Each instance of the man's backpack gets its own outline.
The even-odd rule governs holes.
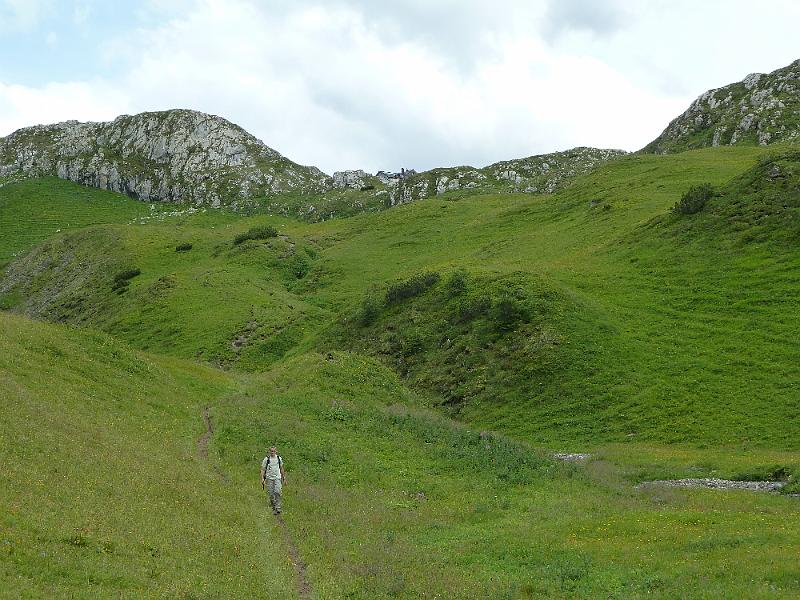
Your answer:
[[[277,455],[279,469],[282,469],[282,459],[280,455]],[[265,471],[269,468],[271,456],[267,456],[266,466],[265,467]]]

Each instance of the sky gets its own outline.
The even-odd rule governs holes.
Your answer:
[[[703,91],[740,80],[751,72],[770,72],[800,58],[796,29],[800,14],[797,0],[492,0],[396,0],[387,3],[362,0],[145,0],[138,2],[95,0],[0,0],[0,137],[24,126],[70,120],[101,121],[144,111],[188,108],[223,116],[298,163],[317,166],[326,172],[360,168],[369,172],[467,164],[480,167],[493,162],[584,146],[637,150],[653,139]]]

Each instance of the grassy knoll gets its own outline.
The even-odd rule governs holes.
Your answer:
[[[253,576],[280,543],[280,533],[261,513],[262,505],[238,488],[221,483],[211,464],[198,457],[197,442],[204,430],[201,409],[237,389],[234,382],[217,371],[167,359],[155,360],[135,352],[107,335],[38,323],[0,312],[0,454],[4,483],[0,488],[0,597],[51,597],[255,597],[264,594],[264,578]],[[277,597],[290,597],[293,585],[290,567],[283,561],[276,561]]]
[[[106,223],[126,223],[136,219],[146,218],[162,209],[151,209],[149,204],[132,201],[120,194],[86,187],[53,178],[40,178],[8,183],[0,189],[0,268],[16,256],[25,252],[40,242],[61,231],[76,230],[90,225]]]

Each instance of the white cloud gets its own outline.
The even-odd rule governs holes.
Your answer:
[[[46,15],[52,7],[52,0],[0,0],[0,31],[12,31],[10,32],[28,31],[35,27]]]
[[[106,119],[119,113],[185,107],[222,115],[241,125],[290,158],[331,171],[346,168],[424,168],[467,163],[479,166],[493,161],[585,145],[636,150],[656,136],[700,91],[742,78],[755,62],[767,71],[792,61],[767,62],[768,54],[795,50],[780,32],[793,22],[770,18],[777,33],[751,47],[738,43],[759,21],[748,3],[730,0],[754,20],[743,24],[727,13],[716,18],[721,28],[709,27],[715,8],[676,0],[671,4],[622,5],[619,0],[605,2],[540,0],[495,2],[399,0],[391,5],[352,0],[278,2],[274,0],[182,0],[183,11],[162,0],[149,0],[142,10],[149,13],[149,25],[100,47],[109,74],[104,79],[38,88],[0,87],[0,135],[14,126],[71,118]],[[12,88],[28,93],[33,101],[10,101]],[[799,12],[786,4],[787,15]]]
[[[634,149],[649,141],[640,137],[651,113],[636,111],[635,102],[672,116],[688,99],[662,101],[656,94],[640,88],[605,63],[583,57],[561,56],[541,41],[497,31],[482,38],[484,52],[471,58],[467,69],[437,47],[409,37],[382,35],[382,25],[367,18],[361,8],[345,2],[323,6],[306,1],[291,9],[267,10],[257,3],[206,0],[187,16],[173,19],[154,30],[136,32],[107,49],[110,55],[130,66],[122,83],[136,110],[157,110],[181,105],[229,117],[293,160],[331,170],[360,167],[372,170],[488,162],[582,145],[602,145]],[[666,120],[660,120],[651,137],[656,137]]]
[[[629,17],[625,8],[618,0],[612,0],[605,2],[597,2],[597,0],[549,0],[544,21],[544,31],[545,37],[551,40],[567,32],[574,31],[588,32],[595,35],[602,36],[610,35],[621,29]]]
[[[106,84],[77,82],[49,84],[38,88],[0,82],[0,132],[6,134],[32,124],[59,122],[72,119],[83,120],[103,120],[110,119],[127,110],[127,100],[125,96]]]

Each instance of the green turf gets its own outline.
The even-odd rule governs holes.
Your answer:
[[[797,460],[795,455],[759,452],[684,452],[647,447],[609,448],[583,468],[555,462],[543,452],[494,434],[482,434],[437,416],[387,368],[360,355],[340,352],[296,356],[260,375],[227,376],[205,368],[136,353],[109,337],[2,315],[3,346],[12,350],[0,364],[4,379],[2,455],[10,485],[3,488],[2,557],[0,564],[5,596],[91,596],[210,597],[297,596],[282,536],[267,510],[257,483],[258,463],[268,444],[277,443],[289,470],[284,502],[286,525],[308,567],[308,577],[316,598],[468,597],[723,597],[734,592],[743,597],[793,597],[800,589],[795,554],[800,538],[791,523],[800,509],[795,499],[741,492],[637,491],[632,485],[644,476],[698,474],[699,469],[734,472],[754,463]],[[198,456],[197,441],[204,430],[199,412],[208,404],[216,426],[207,463]],[[265,592],[264,563],[272,564],[272,585]]]
[[[176,368],[183,383],[161,402],[175,408],[173,437],[190,453],[201,405],[210,404],[219,427],[212,446],[236,491],[223,502],[251,519],[258,508],[250,488],[261,452],[277,440],[290,466],[286,522],[309,566],[309,576],[319,597],[430,597],[792,597],[800,594],[796,531],[788,525],[798,512],[797,499],[751,493],[633,489],[641,481],[672,477],[795,478],[800,474],[800,349],[800,297],[797,210],[800,179],[794,147],[704,149],[670,156],[632,156],[613,161],[554,195],[440,196],[372,214],[311,224],[275,217],[161,210],[132,217],[143,206],[124,199],[102,219],[77,221],[86,208],[70,200],[74,186],[53,180],[26,183],[61,199],[60,215],[90,228],[16,227],[2,241],[10,261],[0,282],[1,306],[36,317],[103,330],[166,372]],[[678,215],[670,210],[690,186],[711,183],[716,193],[698,214]],[[588,451],[595,456],[586,466],[554,465],[549,451]],[[4,216],[22,211],[23,186],[0,188]],[[262,529],[261,546],[283,557],[283,546],[272,529]],[[279,235],[237,243],[249,230],[273,226]],[[28,371],[51,368],[58,377],[58,361],[44,357]],[[202,565],[214,561],[197,548],[186,549]],[[491,474],[476,481],[475,466],[487,462]],[[486,449],[478,431],[498,431]],[[46,439],[41,423],[30,430],[32,439]],[[99,503],[109,492],[102,487],[88,496]],[[205,365],[189,376],[186,358]],[[55,338],[85,334],[59,327]],[[54,584],[32,577],[31,586]]]
[[[0,596],[7,597],[203,597],[252,597],[265,594],[264,581],[253,577],[268,550],[281,542],[278,528],[263,519],[261,503],[243,489],[223,484],[212,467],[217,459],[212,450],[210,463],[198,457],[197,443],[204,430],[202,408],[236,391],[237,384],[217,371],[173,360],[154,360],[133,351],[107,335],[42,324],[0,312],[0,378],[0,447],[5,481],[0,491]],[[274,573],[284,597],[291,597],[292,570],[280,560]]]
[[[95,224],[112,223],[127,223],[137,219],[147,218],[161,210],[144,203],[132,201],[116,193],[81,186],[53,178],[41,178],[9,183],[0,189],[0,267],[40,242],[59,232],[73,230]]]

